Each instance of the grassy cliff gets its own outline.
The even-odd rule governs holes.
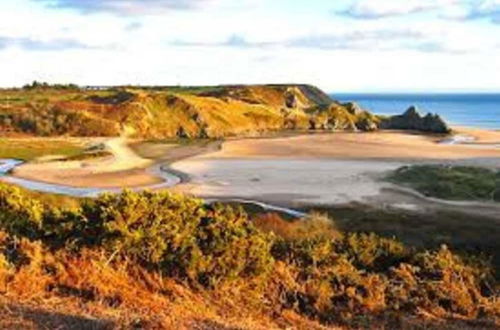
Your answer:
[[[36,85],[26,88],[0,91],[0,131],[4,134],[23,134],[41,136],[113,136],[125,133],[134,137],[153,138],[171,138],[176,137],[201,138],[218,138],[230,136],[257,135],[264,132],[286,130],[366,130],[377,128],[378,118],[368,113],[337,102],[316,87],[305,85],[275,85],[192,87],[121,87],[95,91],[90,89],[64,88],[57,86]]]

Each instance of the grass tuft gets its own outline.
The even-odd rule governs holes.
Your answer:
[[[482,168],[475,167],[436,165],[416,165],[399,168],[387,178],[393,182],[409,186],[427,196],[453,200],[476,200],[500,202],[500,171],[496,171]]]

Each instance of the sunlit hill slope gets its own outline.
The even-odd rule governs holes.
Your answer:
[[[322,91],[315,87],[307,85],[266,85],[244,86],[188,87],[156,87],[152,88],[122,87],[95,90],[73,86],[52,86],[41,84],[33,84],[21,89],[0,90],[0,132],[7,134],[24,134],[42,136],[66,135],[71,136],[113,136],[126,132],[133,137],[160,138],[187,137],[192,138],[216,138],[239,135],[256,135],[266,132],[285,130],[368,130],[376,129],[379,122],[377,117],[351,104],[341,104],[333,100]]]

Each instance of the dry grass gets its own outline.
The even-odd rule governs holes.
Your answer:
[[[321,328],[316,322],[310,321],[292,313],[282,319],[273,319],[268,309],[261,304],[262,294],[252,294],[256,282],[238,281],[222,287],[218,291],[192,290],[172,279],[163,277],[157,272],[152,272],[124,259],[117,263],[109,263],[109,257],[98,251],[84,251],[76,257],[63,252],[52,254],[39,243],[21,240],[17,249],[22,252],[27,262],[17,270],[1,268],[0,275],[0,290],[5,293],[0,300],[0,328],[20,327],[30,329],[48,328],[55,329],[109,329],[113,328],[174,329],[279,329],[289,316],[295,324],[306,324],[312,329]],[[0,233],[0,245],[8,238],[4,233]]]
[[[265,232],[271,232],[279,236],[289,240],[303,238],[325,237],[326,238],[335,239],[343,236],[335,227],[333,222],[325,215],[314,213],[304,219],[287,221],[280,215],[276,213],[264,213],[256,216],[253,221],[258,228]]]
[[[24,160],[32,160],[43,156],[56,155],[65,157],[73,157],[82,154],[84,147],[82,144],[61,139],[46,139],[24,138],[0,138],[0,158],[10,158]]]

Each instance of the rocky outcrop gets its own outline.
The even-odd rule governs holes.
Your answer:
[[[382,120],[379,127],[383,129],[392,129],[413,130],[426,132],[446,134],[451,131],[445,121],[438,115],[429,113],[423,117],[415,106],[411,106],[406,112],[401,115],[393,116]]]
[[[366,117],[364,118],[362,118],[356,125],[359,130],[364,131],[374,131],[378,130],[378,125],[376,121],[370,118]]]
[[[297,98],[296,94],[291,91],[292,90],[287,90],[287,91],[284,96],[285,100],[285,104],[286,108],[297,108],[298,104]]]
[[[360,115],[365,112],[357,103],[351,102],[349,102],[342,105],[347,109],[347,111],[350,113],[357,116]]]

